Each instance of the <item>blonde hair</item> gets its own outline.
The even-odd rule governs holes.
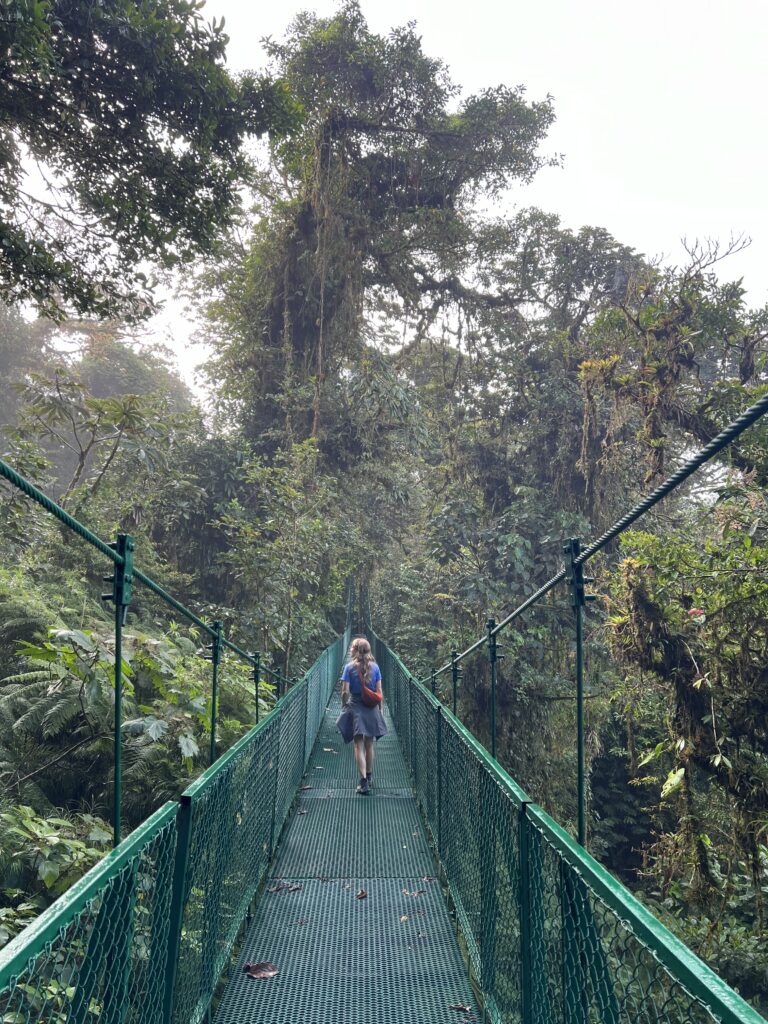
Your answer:
[[[370,644],[366,638],[362,637],[353,640],[350,647],[350,657],[352,662],[357,669],[361,679],[369,686],[371,679],[371,666],[375,660],[372,654]]]

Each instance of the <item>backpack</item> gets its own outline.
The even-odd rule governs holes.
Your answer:
[[[382,694],[380,690],[374,690],[364,682],[364,678],[357,665],[354,665],[360,680],[361,690],[361,699],[364,705],[368,707],[376,707],[380,705],[382,700]]]

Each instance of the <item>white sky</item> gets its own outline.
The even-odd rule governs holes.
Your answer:
[[[768,302],[768,202],[766,198],[768,70],[768,4],[761,0],[649,0],[637,4],[619,0],[410,0],[362,0],[362,8],[372,31],[382,32],[415,19],[425,53],[442,59],[466,94],[495,84],[526,85],[529,100],[553,95],[557,120],[542,151],[564,154],[563,168],[545,168],[531,186],[514,188],[509,201],[516,206],[535,205],[560,215],[565,226],[576,229],[585,224],[605,227],[621,242],[677,265],[685,259],[680,239],[715,238],[726,244],[732,233],[747,233],[753,245],[721,265],[720,276],[729,279],[743,277],[752,306]],[[326,16],[337,8],[331,0],[268,5],[247,0],[208,0],[204,15],[225,19],[230,38],[229,63],[234,70],[264,68],[260,39],[265,36],[282,37],[295,12],[308,8]]]

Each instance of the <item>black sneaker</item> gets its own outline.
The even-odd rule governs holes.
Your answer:
[[[372,773],[367,773],[366,778],[369,790],[372,790],[373,786],[372,779]]]
[[[362,777],[356,789],[356,793],[362,795],[369,795],[370,791],[368,781],[366,777]]]

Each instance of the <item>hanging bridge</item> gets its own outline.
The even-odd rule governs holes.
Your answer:
[[[257,699],[261,660],[224,638],[221,623],[204,623],[135,567],[130,537],[108,546],[2,461],[0,474],[102,552],[114,565],[112,600],[115,612],[115,849],[0,952],[0,1022],[6,1024],[288,1024],[495,1022],[518,1024],[765,1024],[764,1019],[664,927],[513,781],[435,693],[435,677],[451,669],[455,688],[459,662],[486,641],[495,685],[496,635],[537,599],[564,580],[570,585],[579,649],[586,560],[768,410],[767,395],[584,552],[571,541],[566,567],[499,624],[490,619],[486,638],[451,659],[424,686],[365,622],[381,667],[390,735],[378,745],[372,797],[356,797],[354,761],[334,727],[340,709],[337,682],[351,636],[352,614],[348,608],[347,628],[293,687],[279,683],[277,704],[240,740],[217,759],[216,694],[221,653],[226,646],[253,666]],[[120,840],[121,632],[134,583],[145,584],[212,639],[211,767],[175,801],[168,802],[125,839]]]

